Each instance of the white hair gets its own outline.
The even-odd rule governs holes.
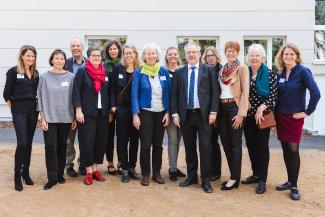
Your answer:
[[[84,46],[82,40],[79,38],[73,38],[70,42],[70,46],[74,43],[72,42],[76,42],[77,41],[83,48]]]
[[[145,58],[144,57],[146,53],[149,49],[152,49],[156,51],[157,57],[157,62],[160,62],[161,55],[161,51],[158,45],[154,43],[148,43],[144,45],[142,49],[141,57],[140,57],[142,62],[145,62]]]
[[[255,52],[261,55],[262,56],[262,60],[265,61],[266,59],[266,52],[264,47],[260,44],[253,44],[249,46],[248,49],[247,56],[249,57],[251,53]]]
[[[201,48],[197,43],[193,42],[188,42],[184,47],[184,51],[187,52],[189,48],[189,47],[194,46],[200,53],[201,49]]]

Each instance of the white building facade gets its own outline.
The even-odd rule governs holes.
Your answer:
[[[306,119],[305,128],[311,130],[316,134],[325,135],[325,96],[325,62],[322,47],[315,49],[315,36],[317,31],[319,41],[324,42],[325,24],[315,26],[315,1],[309,0],[272,0],[223,1],[209,0],[194,1],[156,0],[135,0],[114,1],[106,0],[88,1],[84,0],[74,1],[55,0],[57,1],[35,0],[23,1],[14,0],[1,2],[0,9],[0,90],[2,94],[5,82],[5,75],[8,69],[16,64],[20,46],[27,44],[35,46],[38,52],[37,65],[40,72],[44,72],[49,68],[48,59],[52,51],[57,48],[64,49],[70,56],[69,43],[71,39],[77,37],[83,40],[86,48],[93,43],[101,43],[106,39],[115,38],[123,42],[133,43],[139,50],[145,43],[154,42],[159,45],[164,56],[165,51],[169,46],[182,47],[187,40],[194,40],[203,45],[215,45],[220,52],[224,63],[225,59],[223,53],[224,44],[229,40],[239,41],[242,49],[240,59],[245,62],[245,50],[251,43],[258,42],[263,44],[267,51],[267,64],[272,68],[272,62],[278,48],[285,42],[295,43],[301,50],[305,65],[311,69],[321,91],[322,96],[315,113]],[[1,96],[0,103],[0,119],[11,119],[11,114]]]

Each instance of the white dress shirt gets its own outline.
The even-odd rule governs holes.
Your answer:
[[[198,96],[198,77],[199,67],[199,63],[195,64],[197,65],[193,65],[193,66],[188,64],[188,94],[187,92],[188,96],[188,100],[187,102],[189,106],[189,95],[190,83],[190,79],[192,70],[191,67],[196,67],[195,70],[195,74],[194,91],[194,108],[192,109],[196,109],[200,108]]]

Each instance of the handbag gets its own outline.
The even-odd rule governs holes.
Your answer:
[[[260,121],[262,122],[258,124],[258,128],[261,129],[267,129],[265,128],[275,127],[276,125],[276,124],[273,112],[271,111],[267,111],[263,113],[263,118],[265,119]]]

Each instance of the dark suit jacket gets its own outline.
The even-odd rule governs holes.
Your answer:
[[[71,57],[67,59],[66,64],[66,68],[68,71],[73,73],[73,57]],[[84,58],[84,61],[88,60],[84,57],[83,58]]]
[[[219,108],[219,89],[217,80],[214,68],[203,64],[199,64],[198,81],[198,96],[200,107],[201,114],[204,122],[208,123],[209,116],[210,112],[218,112]],[[188,105],[188,67],[187,65],[177,70],[176,70],[172,86],[171,97],[171,110],[172,114],[178,113],[180,119],[181,125],[184,125],[186,121]]]
[[[77,72],[74,80],[73,89],[72,99],[74,108],[81,107],[84,115],[91,116],[97,116],[98,95],[93,88],[93,82],[86,71],[85,67],[81,67]],[[100,93],[101,93],[102,113],[105,116],[107,116],[110,108],[109,103],[109,95],[110,95],[108,87],[108,77],[109,76],[105,75],[105,82],[102,86]]]

